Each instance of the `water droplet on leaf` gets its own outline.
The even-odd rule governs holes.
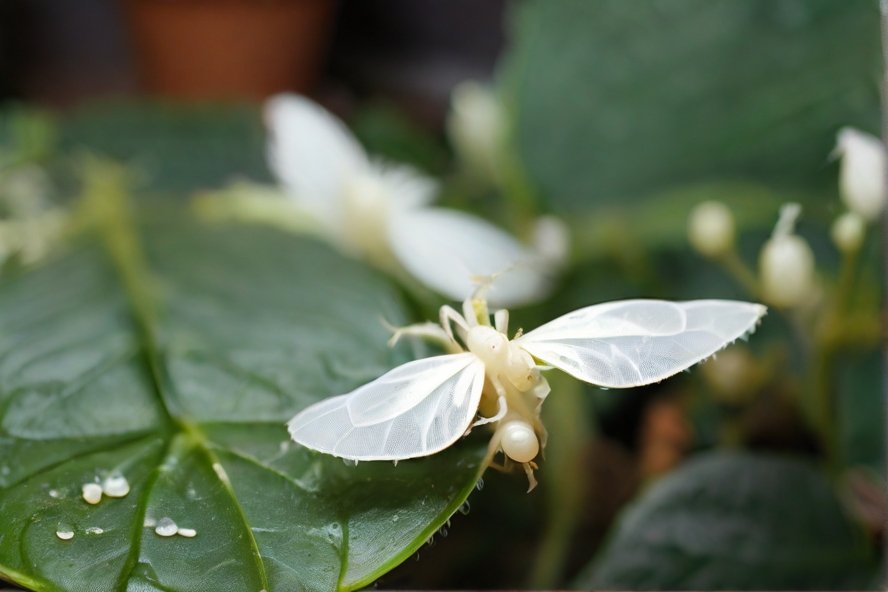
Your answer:
[[[164,517],[159,520],[155,529],[156,534],[163,537],[170,537],[178,533],[178,528],[175,522],[170,517]]]
[[[82,497],[87,503],[95,505],[101,501],[102,493],[102,487],[96,483],[87,483],[82,486]]]
[[[126,496],[130,490],[130,486],[126,478],[118,472],[114,472],[104,479],[102,486],[102,490],[106,496],[117,498],[121,498]]]

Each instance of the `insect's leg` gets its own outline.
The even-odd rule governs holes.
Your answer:
[[[467,298],[469,299],[464,300],[462,306],[463,311],[463,315],[467,322],[470,327],[474,327],[479,325],[477,312],[474,307],[473,300],[472,298]]]
[[[538,484],[533,471],[539,467],[535,463],[531,461],[532,462],[522,463],[524,469],[527,476],[529,485],[527,493],[530,493]]]
[[[469,322],[454,309],[447,305],[440,307],[439,321],[443,329],[451,341],[456,342],[452,328],[451,323],[455,325],[460,332],[460,336],[465,340],[470,327]]]
[[[531,396],[535,398],[537,402],[534,410],[537,417],[538,417],[543,403],[545,401],[551,390],[548,382],[544,377],[539,375],[539,369],[535,368],[534,370],[537,376],[536,384],[533,386],[529,392]]]
[[[389,347],[394,347],[401,338],[405,335],[419,337],[440,345],[447,351],[451,353],[459,353],[463,351],[457,342],[440,326],[430,322],[397,328],[386,325],[389,330],[394,332],[388,343]]]
[[[543,426],[542,422],[538,418],[534,422],[534,426],[540,445],[540,454],[545,458],[545,448],[547,443],[548,435],[547,429]]]
[[[498,332],[508,335],[509,315],[509,311],[505,309],[501,309],[496,311],[494,315],[495,327]]]
[[[497,412],[494,416],[488,417],[483,417],[477,420],[472,424],[472,428],[501,420],[504,417],[508,410],[506,391],[504,387],[499,380],[494,377],[490,381],[497,393]]]

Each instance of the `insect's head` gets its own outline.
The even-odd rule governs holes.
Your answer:
[[[501,360],[507,354],[509,341],[507,336],[493,328],[488,326],[477,326],[470,328],[467,335],[466,344],[469,350],[480,358],[486,363]]]

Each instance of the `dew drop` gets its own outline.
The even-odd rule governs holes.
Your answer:
[[[102,493],[102,487],[96,483],[87,483],[82,486],[82,497],[87,503],[95,505],[101,501]]]
[[[105,533],[103,529],[99,527],[90,527],[86,529],[86,533],[89,534],[97,535]]]
[[[484,482],[483,478],[479,478],[475,486],[476,490],[480,491],[483,490],[484,486]]]
[[[195,537],[197,533],[195,529],[187,528],[178,528],[177,532],[181,537],[191,538]]]
[[[51,498],[58,499],[62,499],[62,493],[55,489],[51,489],[52,490],[49,490],[48,494]]]
[[[130,491],[130,486],[126,478],[120,472],[114,472],[104,479],[102,486],[102,490],[106,496],[117,498],[121,498],[126,496]]]
[[[175,522],[170,517],[165,517],[158,520],[155,530],[156,534],[163,537],[169,537],[173,536],[178,532],[178,528]]]
[[[65,524],[59,524],[56,533],[57,538],[64,541],[68,541],[74,538],[74,534],[73,529],[69,525]]]
[[[446,527],[441,527],[438,532],[438,533],[442,538],[446,538],[448,536],[449,532],[448,528]]]
[[[435,538],[434,534],[427,539],[426,544],[431,547],[435,545]]]
[[[145,516],[143,523],[144,528],[154,528],[157,524],[157,523],[156,519],[150,516]]]
[[[458,510],[460,514],[464,515],[468,515],[470,511],[470,504],[468,500],[467,500],[460,506]]]

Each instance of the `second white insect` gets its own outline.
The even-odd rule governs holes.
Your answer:
[[[677,303],[657,300],[629,300],[593,305],[564,315],[528,333],[508,337],[509,311],[499,309],[491,318],[485,299],[477,297],[464,301],[462,314],[448,306],[441,307],[440,324],[427,323],[398,329],[392,342],[407,334],[435,340],[452,353],[408,362],[350,393],[326,399],[300,412],[287,424],[293,440],[309,448],[354,461],[401,460],[434,454],[450,446],[476,426],[491,424],[494,429],[486,463],[501,451],[506,465],[517,462],[524,468],[533,489],[535,459],[546,443],[546,432],[539,418],[541,405],[551,389],[540,372],[555,367],[585,382],[608,388],[627,388],[658,382],[703,360],[752,330],[767,310],[761,304],[723,300],[701,300]]]

